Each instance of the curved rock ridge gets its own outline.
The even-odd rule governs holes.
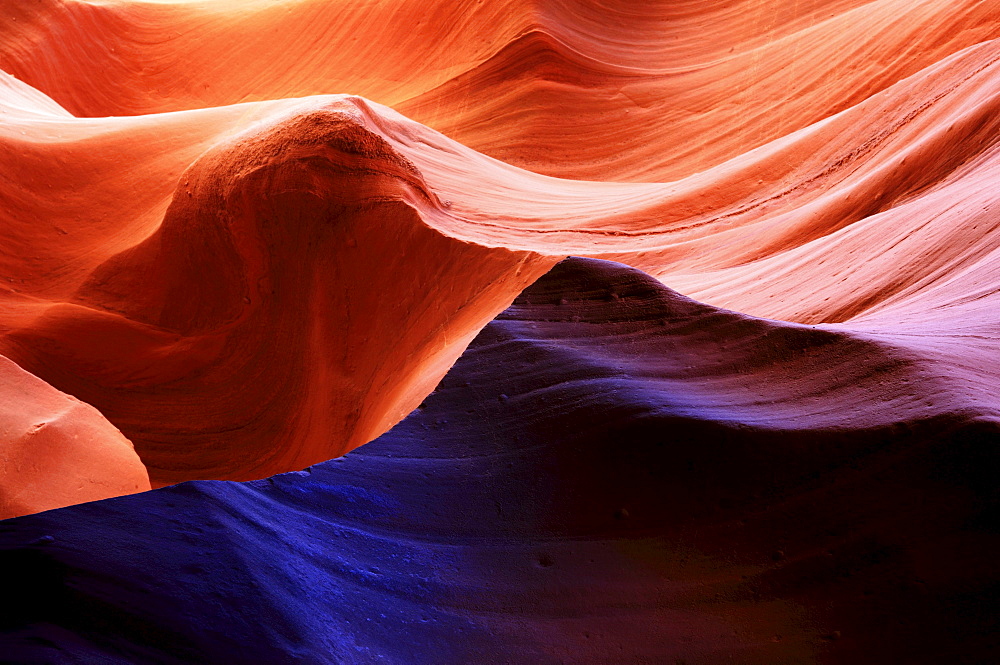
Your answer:
[[[56,270],[45,265],[24,290],[10,288],[9,299],[18,304],[6,317],[2,348],[29,370],[101,409],[136,445],[156,484],[199,478],[254,479],[331,458],[376,437],[408,413],[429,392],[482,326],[558,259],[529,252],[485,247],[440,234],[424,222],[421,209],[440,205],[415,166],[366,125],[355,100],[329,97],[276,108],[241,132],[225,135],[183,172],[158,225],[139,242],[87,265],[75,291],[61,299]],[[25,228],[25,242],[40,240],[36,229]],[[54,232],[74,237],[78,228],[69,226]],[[183,119],[202,133],[196,119]],[[163,203],[146,201],[154,212]],[[83,227],[84,238],[96,229]]]
[[[742,663],[771,664],[1000,663],[996,605],[1000,351],[1000,3],[977,0],[167,0],[0,1],[0,580],[0,662]]]
[[[296,0],[138,2],[133,0],[43,0],[6,4],[1,15],[0,67],[50,95],[77,116],[135,115],[346,91],[389,105],[477,150],[529,169],[567,178],[657,181],[677,179],[709,168],[835,114],[966,48],[1000,37],[1000,7],[977,0],[741,0],[723,3],[656,1],[641,4],[603,0],[505,0],[494,2],[408,0],[339,2]]]
[[[994,559],[998,420],[953,403],[927,408],[920,398],[935,389],[937,366],[909,349],[845,332],[759,319],[699,304],[622,265],[574,258],[560,263],[482,331],[424,404],[388,433],[343,457],[297,472],[245,483],[199,481],[0,523],[0,570],[22,582],[0,612],[0,646],[18,662],[311,662],[320,663],[583,662],[788,663],[970,662],[997,649],[991,593],[999,578]]]
[[[20,368],[9,360],[0,356],[0,519],[147,490],[150,486],[146,470],[129,441],[94,408],[58,391]]]
[[[425,141],[402,147],[441,197],[457,202],[440,226],[459,216],[447,229],[484,243],[529,246],[545,252],[593,256],[627,263],[702,301],[764,317],[809,323],[848,322],[863,314],[868,318],[886,301],[920,308],[923,288],[945,275],[964,273],[975,263],[986,273],[992,271],[997,202],[991,185],[998,167],[996,141],[1000,46],[992,41],[965,50],[836,115],[707,170],[672,183],[614,184],[536,178],[498,163],[485,163],[474,172],[491,175],[489,189],[478,187],[474,199],[450,184],[452,171],[470,172],[471,153],[429,150]]]
[[[345,452],[385,432],[421,400],[480,328],[540,274],[566,254],[613,258],[640,268],[698,298],[759,316],[809,323],[839,323],[875,334],[897,335],[897,321],[924,317],[904,332],[962,330],[973,339],[942,336],[927,353],[953,359],[955,384],[967,395],[997,379],[988,360],[999,322],[989,302],[995,278],[995,140],[999,48],[990,41],[958,54],[833,117],[694,176],[672,183],[597,183],[549,178],[492,159],[384,106],[352,96],[325,96],[129,118],[76,119],[16,80],[6,79],[9,117],[2,127],[10,178],[5,207],[4,311],[0,313],[0,352],[51,384],[97,407],[134,442],[156,485],[196,478],[248,479],[302,467]],[[961,359],[974,346],[983,363]]]

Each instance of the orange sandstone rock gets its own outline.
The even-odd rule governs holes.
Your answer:
[[[56,390],[7,359],[0,356],[0,519],[147,490],[150,486],[146,471],[129,441],[93,407]]]

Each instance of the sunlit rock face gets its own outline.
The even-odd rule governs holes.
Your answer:
[[[745,0],[733,2],[204,0],[0,2],[0,512],[0,565],[12,595],[0,612],[0,658],[11,662],[404,663],[1000,663],[996,600],[1000,393],[1000,6],[972,0]]]

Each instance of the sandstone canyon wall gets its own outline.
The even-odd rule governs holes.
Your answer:
[[[0,0],[0,535],[6,601],[0,609],[0,663],[223,663],[995,663],[998,659],[1000,381],[1000,4],[971,0],[658,0],[246,0]]]

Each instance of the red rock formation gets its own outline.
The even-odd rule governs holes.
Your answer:
[[[134,115],[328,93],[356,94],[389,105],[469,146],[513,164],[552,175],[593,180],[671,181],[699,172],[838,113],[967,48],[1000,36],[1000,9],[994,3],[969,0],[736,0],[729,2],[586,0],[503,0],[488,2],[441,0],[367,0],[333,3],[323,0],[168,2],[44,0],[7,4],[0,48],[0,67],[48,94],[78,116]]]
[[[129,441],[94,408],[58,391],[23,370],[6,358],[0,357],[0,519],[147,490],[150,486],[146,471]]]
[[[122,225],[49,220],[50,235],[70,238],[57,254],[35,224],[18,226],[32,206],[50,205],[51,197],[30,191],[43,170],[21,170],[27,201],[10,210],[12,238],[49,255],[47,263],[34,264],[28,251],[10,258],[9,275],[29,276],[24,287],[10,287],[4,299],[19,305],[4,316],[3,350],[48,381],[95,405],[134,441],[156,484],[196,478],[248,479],[300,467],[344,453],[385,431],[422,400],[482,326],[557,260],[502,248],[488,248],[444,235],[426,224],[420,211],[442,206],[415,167],[368,127],[355,102],[333,99],[267,108],[271,115],[236,133],[230,108],[230,129],[182,174],[159,225],[151,228],[112,200]],[[163,177],[156,144],[134,146],[135,170],[125,173],[105,142],[103,167],[113,178],[110,186],[99,175],[92,187],[108,189]],[[198,118],[178,118],[179,127],[149,117],[142,122],[163,132],[167,145],[214,128]],[[74,171],[62,184],[86,177],[88,169],[64,156],[78,149],[74,142],[39,144],[48,157]],[[149,194],[133,202],[152,217],[164,204]],[[58,121],[36,115],[29,123],[36,135]],[[68,256],[89,261],[72,272],[56,268]],[[79,256],[88,240],[98,245],[90,255]],[[72,276],[75,292],[62,287]],[[67,122],[67,134],[81,123]]]
[[[342,453],[382,433],[420,401],[481,327],[559,258],[572,254],[625,262],[700,300],[759,316],[863,332],[938,359],[938,374],[958,386],[949,405],[998,380],[990,350],[998,320],[993,304],[997,98],[996,9],[983,3],[924,2],[901,18],[899,2],[732,3],[724,7],[653,5],[639,9],[580,2],[425,5],[421,3],[90,3],[50,1],[5,7],[2,65],[39,89],[8,76],[2,82],[0,233],[8,250],[0,256],[0,351],[54,386],[93,404],[132,439],[157,485],[190,478],[248,479],[298,467]],[[330,96],[211,106],[345,89],[393,104],[416,119],[359,97]],[[977,413],[993,418],[1000,410],[992,398],[976,398]],[[554,179],[521,167],[607,182]],[[661,184],[615,181],[674,178]]]
[[[509,662],[885,663],[1000,662],[996,633],[997,440],[1000,423],[1000,3],[977,0],[467,0],[11,0],[0,8],[0,519],[81,502],[92,503],[4,522],[0,537],[0,586],[31,589],[0,607],[0,657],[18,661],[307,662]]]

